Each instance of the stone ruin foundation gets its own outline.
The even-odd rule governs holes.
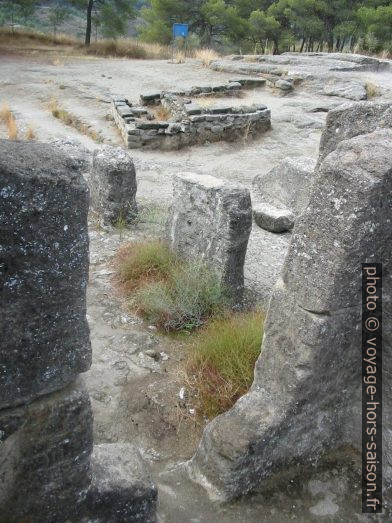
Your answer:
[[[86,290],[88,278],[88,242],[87,219],[89,197],[87,186],[80,173],[80,165],[59,149],[44,144],[12,142],[0,140],[0,323],[2,336],[0,354],[0,522],[53,523],[89,521],[103,522],[155,521],[157,490],[138,452],[130,445],[101,445],[93,450],[93,421],[89,396],[79,375],[91,365],[91,349],[86,314]]]
[[[185,258],[202,260],[214,269],[235,305],[241,303],[244,289],[244,265],[247,246],[252,224],[252,212],[250,194],[248,189],[241,185],[232,183],[207,175],[198,175],[191,173],[184,173],[174,178],[173,187],[173,199],[167,224],[167,235],[171,248]]]
[[[117,98],[112,101],[112,115],[128,148],[140,148],[170,150],[192,145],[223,140],[232,141],[256,136],[268,130],[271,125],[271,117],[270,112],[265,105],[259,104],[248,106],[220,103],[204,105],[197,103],[197,98],[203,97],[212,98],[218,96],[238,95],[241,89],[257,85],[264,85],[265,80],[256,78],[244,80],[234,80],[226,85],[210,87],[195,87],[188,91],[160,92],[141,95],[141,106],[133,106],[126,98]]]
[[[392,374],[392,287],[391,283],[392,223],[392,130],[377,129],[368,134],[366,119],[362,119],[362,126],[355,124],[358,131],[341,133],[341,143],[335,142],[328,155],[322,154],[307,207],[297,220],[282,274],[275,287],[267,317],[261,353],[256,365],[254,382],[249,392],[238,401],[232,409],[214,419],[206,428],[197,452],[188,465],[189,474],[215,497],[228,500],[259,487],[278,472],[283,472],[298,464],[314,463],[330,452],[350,450],[359,457],[361,445],[361,386],[362,378],[361,325],[361,263],[383,261],[383,314],[384,318],[383,349],[384,395],[383,409],[384,487],[390,494],[392,486],[392,386],[390,378]],[[339,132],[332,132],[333,122],[345,112],[346,121],[379,109],[366,105],[332,111],[321,143],[324,148]],[[379,127],[373,121],[371,127]]]

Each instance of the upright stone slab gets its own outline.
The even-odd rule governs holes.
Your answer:
[[[307,209],[297,222],[282,275],[275,288],[267,318],[261,354],[256,365],[255,378],[250,392],[241,398],[230,411],[216,418],[206,427],[199,447],[188,467],[192,477],[222,499],[230,499],[252,489],[276,472],[282,471],[299,462],[315,462],[327,451],[349,447],[361,450],[361,428],[362,353],[361,348],[361,264],[365,262],[383,262],[384,336],[383,356],[384,388],[383,408],[384,462],[383,475],[386,489],[392,489],[392,338],[391,334],[392,264],[392,130],[383,130],[341,142],[337,149],[326,157],[319,170]]]
[[[249,190],[239,184],[235,184],[207,175],[198,175],[190,173],[185,173],[174,177],[173,201],[167,225],[167,234],[172,248],[182,256],[194,260],[201,259],[217,272],[222,282],[236,303],[241,302],[244,284],[244,275],[243,270],[247,246],[252,224],[252,213],[250,195]]]
[[[92,427],[93,422],[89,396],[82,382],[77,381],[61,391],[42,397],[27,405],[0,411],[0,522],[5,523],[58,523],[68,521],[80,521],[77,517],[83,509],[84,500],[91,481],[90,456],[92,449],[93,432]]]
[[[336,149],[337,145],[342,141],[363,134],[372,133],[378,128],[392,128],[392,102],[365,102],[361,103],[347,103],[329,111],[327,116],[326,125],[321,137],[318,164],[331,152]]]
[[[136,173],[133,162],[129,155],[122,149],[108,146],[104,146],[94,152],[92,169],[90,178],[91,194],[91,203],[92,207],[101,218],[104,224],[130,223],[135,220],[137,214],[136,195],[137,190]]]
[[[87,370],[91,363],[91,351],[88,325],[86,319],[86,289],[88,278],[88,233],[87,229],[88,189],[75,163],[56,148],[43,144],[0,140],[0,330],[1,334],[0,355],[0,409],[32,401],[39,396],[60,389],[72,381],[79,373]]]

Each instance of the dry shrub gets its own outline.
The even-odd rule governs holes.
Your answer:
[[[185,53],[181,51],[177,51],[175,54],[174,58],[174,62],[177,64],[182,64],[186,62],[186,57]]]
[[[7,126],[8,136],[10,140],[17,140],[18,136],[18,127],[15,119],[12,113],[11,113],[7,121]]]
[[[18,127],[16,121],[12,112],[7,104],[3,104],[3,105],[0,109],[0,121],[6,125],[8,134],[8,138],[11,140],[16,140],[18,137]]]
[[[208,48],[205,48],[201,49],[195,50],[194,54],[194,58],[198,59],[199,60],[203,63],[203,65],[208,67],[212,61],[217,60],[220,56],[217,52],[212,49]]]
[[[26,131],[25,138],[27,140],[34,140],[36,139],[36,135],[35,130],[32,124],[29,124]]]
[[[380,95],[380,91],[379,86],[370,82],[368,82],[365,84],[365,88],[367,95],[368,99],[370,99],[376,97]]]
[[[121,57],[139,59],[165,59],[169,58],[171,54],[168,46],[157,44],[150,44],[129,38],[122,38],[115,40],[107,39],[99,40],[91,44],[85,51],[87,54],[106,57]]]
[[[255,312],[239,313],[216,319],[211,322],[196,335],[196,339],[191,344],[191,349],[185,364],[186,382],[192,393],[192,401],[195,407],[198,417],[206,417],[210,419],[226,411],[233,406],[237,399],[248,391],[253,381],[255,363],[260,353],[265,315],[261,310]]]
[[[15,28],[13,33],[10,28],[2,27],[4,28],[0,28],[0,44],[10,44],[22,47],[36,43],[44,45],[72,46],[81,44],[81,40],[78,39],[69,35],[61,34],[60,33],[55,36],[52,34],[46,34],[33,29],[21,28]]]
[[[161,105],[158,105],[154,110],[155,115],[157,119],[158,120],[162,121],[166,121],[170,119],[171,114],[169,110],[165,107]]]

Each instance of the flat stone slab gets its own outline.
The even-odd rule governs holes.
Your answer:
[[[151,477],[149,466],[142,458],[137,448],[132,445],[124,443],[104,444],[94,446],[91,462],[92,466],[92,483],[87,496],[86,507],[89,517],[98,523],[155,523],[157,506],[158,493],[157,488]]]
[[[367,93],[364,84],[359,82],[339,80],[333,80],[325,85],[323,91],[324,94],[330,96],[337,96],[353,100],[367,100]]]
[[[267,203],[259,202],[253,208],[253,216],[256,224],[263,229],[272,232],[278,233],[291,230],[294,225],[294,214],[289,210],[275,207]]]

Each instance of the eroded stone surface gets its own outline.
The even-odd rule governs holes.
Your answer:
[[[337,146],[341,141],[363,134],[371,133],[378,128],[392,128],[392,102],[364,102],[362,103],[347,103],[329,111],[327,118],[326,125],[321,138],[318,162],[321,162],[331,151],[335,150]]]
[[[0,329],[1,333],[0,358],[0,409],[34,400],[38,396],[62,388],[74,379],[78,373],[86,371],[91,363],[91,352],[86,314],[85,296],[88,277],[88,233],[87,229],[88,189],[74,161],[57,149],[43,144],[0,140],[0,283],[2,298],[0,304]]]
[[[91,192],[91,203],[92,207],[100,217],[104,224],[110,224],[115,225],[121,223],[130,223],[135,220],[137,213],[136,194],[137,190],[136,171],[131,157],[122,149],[118,147],[104,146],[94,152],[93,161],[90,178]]]
[[[219,497],[228,499],[248,491],[279,470],[285,470],[298,462],[318,460],[327,450],[349,446],[360,450],[361,438],[361,356],[361,262],[383,261],[385,314],[384,323],[391,324],[391,293],[392,203],[390,196],[392,185],[392,131],[382,130],[342,142],[322,163],[305,212],[297,221],[282,275],[275,288],[267,318],[261,354],[256,365],[255,378],[251,391],[240,399],[232,409],[211,422],[206,428],[200,445],[189,466],[191,476]],[[392,390],[389,384],[384,391],[384,456],[384,481],[387,488],[392,486],[391,447],[391,421]],[[383,350],[384,373],[389,376],[392,371],[392,350],[390,330],[387,326]]]
[[[283,160],[271,170],[264,174],[260,174],[254,178],[253,183],[255,199],[260,200],[276,207],[286,209],[297,215],[305,208],[308,200],[310,189],[314,176],[314,170],[316,162],[312,158],[304,157],[297,157],[295,158],[287,158]]]
[[[31,523],[45,523],[64,522],[68,520],[77,521],[91,479],[90,468],[90,458],[93,442],[92,414],[89,397],[82,381],[77,381],[61,391],[42,397],[27,405],[0,411],[0,522],[17,523],[24,521]]]
[[[287,209],[277,208],[267,203],[257,203],[253,209],[253,214],[255,222],[259,227],[268,231],[278,233],[290,230],[293,228],[294,222],[294,215]]]
[[[92,483],[87,498],[87,510],[90,516],[95,522],[110,523],[154,523],[156,519],[157,499],[158,495],[156,486],[151,477],[149,466],[142,458],[137,448],[129,444],[103,444],[94,446],[92,457]]]
[[[173,202],[171,208],[167,226],[167,234],[171,247],[182,256],[193,259],[200,259],[208,263],[219,275],[222,282],[236,302],[241,301],[243,291],[244,279],[243,269],[247,245],[252,225],[252,210],[249,190],[239,184],[230,183],[208,175],[198,175],[190,173],[185,173],[174,178]]]

